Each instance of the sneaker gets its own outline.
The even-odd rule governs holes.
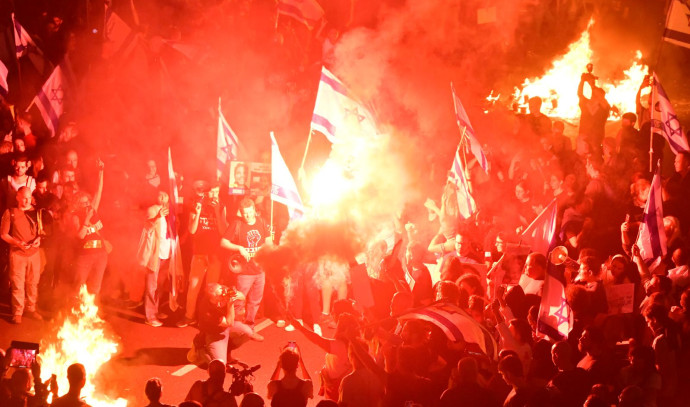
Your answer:
[[[163,324],[160,320],[156,319],[148,321],[150,320],[145,321],[146,324],[153,327],[159,327],[163,326]]]
[[[255,341],[260,342],[264,341],[264,337],[261,335],[255,332],[254,332],[250,335],[250,339],[254,340]]]
[[[160,320],[166,320],[169,316],[165,313],[159,312],[156,316],[157,319]]]
[[[314,324],[314,327],[313,332],[319,335],[320,336],[324,335],[323,334],[321,326],[318,324]]]
[[[284,328],[286,325],[286,321],[281,319],[279,319],[278,321],[277,319],[276,326],[279,328]]]
[[[22,319],[21,315],[14,315],[11,320],[11,323],[14,324],[21,324],[22,320]]]
[[[176,325],[177,327],[182,328],[186,327],[195,323],[196,322],[192,319],[185,317],[184,317],[176,323]]]
[[[43,318],[38,312],[34,311],[25,311],[24,314],[25,317],[36,320],[43,320]]]
[[[291,332],[295,331],[296,327],[295,329],[294,325],[290,324],[284,327],[285,331],[290,332]]]

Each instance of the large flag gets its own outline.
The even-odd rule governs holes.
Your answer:
[[[456,193],[458,202],[459,214],[465,219],[471,217],[477,210],[476,204],[471,194],[469,184],[466,178],[462,163],[460,157],[459,147],[455,155],[448,179],[457,186],[457,191]]]
[[[574,320],[573,314],[565,294],[567,282],[564,275],[565,267],[558,266],[549,261],[547,265],[547,271],[545,276],[538,318],[537,331],[547,335],[555,340],[565,340],[573,326]],[[544,237],[548,243],[545,251],[540,253],[546,254],[556,247],[556,223],[557,215],[555,199],[535,220],[523,234],[523,238],[530,237],[532,246],[543,250]]]
[[[7,96],[9,92],[9,88],[7,80],[8,73],[8,69],[1,60],[0,63],[0,93],[3,97]]]
[[[661,134],[667,140],[672,151],[676,154],[682,151],[690,151],[688,142],[683,133],[680,123],[676,114],[666,93],[658,79],[655,72],[652,88],[652,106],[654,106],[652,113],[652,120],[654,132]]]
[[[59,124],[59,119],[63,112],[63,107],[64,91],[63,84],[64,84],[61,66],[58,65],[44,84],[35,97],[32,102],[39,110],[43,119],[51,133],[51,137],[55,135]]]
[[[325,13],[320,4],[315,0],[278,0],[277,10],[279,15],[283,15],[291,17],[304,24],[310,29],[313,29],[322,19]]]
[[[643,220],[640,227],[636,244],[639,248],[642,259],[649,264],[658,258],[666,255],[667,251],[666,237],[663,222],[662,193],[660,177],[660,169],[658,168],[653,178],[648,198],[645,206]]]
[[[687,0],[672,0],[667,17],[665,29],[663,36],[665,40],[674,44],[690,48],[690,2]]]
[[[271,199],[287,206],[290,212],[290,219],[298,219],[302,217],[304,212],[304,207],[294,180],[281,154],[273,133],[270,133],[272,148],[272,178]]]
[[[220,178],[222,173],[228,168],[228,162],[238,159],[238,153],[239,143],[238,138],[225,119],[221,110],[220,100],[219,98],[218,115],[217,142],[217,177]]]
[[[521,236],[521,242],[530,246],[531,251],[547,255],[550,247],[551,241],[556,232],[557,203],[555,198],[533,221],[523,232]]]
[[[322,132],[331,143],[337,143],[350,134],[368,135],[372,137],[376,135],[376,125],[370,112],[361,104],[356,101],[341,82],[329,71],[323,66],[310,129]]]
[[[169,295],[169,305],[172,311],[176,311],[179,305],[177,300],[180,288],[178,285],[178,277],[181,278],[184,276],[182,265],[182,259],[179,238],[177,231],[177,226],[178,210],[180,210],[180,198],[172,160],[171,149],[169,146],[168,151],[168,168],[170,197],[168,221],[168,231],[170,239],[174,242],[172,247],[169,266],[170,279],[171,283],[171,289]]]
[[[118,56],[124,58],[132,52],[138,46],[139,35],[136,31],[131,29],[129,25],[123,20],[105,4],[105,37],[106,41],[104,45],[104,57],[107,58]]]
[[[418,319],[427,321],[432,323],[441,329],[451,341],[458,342],[464,342],[475,346],[479,350],[492,359],[496,359],[498,355],[498,348],[495,340],[489,332],[464,311],[455,305],[444,303],[440,303],[413,310],[399,317],[402,319]]]
[[[480,143],[476,138],[475,132],[469,120],[469,118],[460,100],[455,91],[454,86],[451,81],[451,87],[457,123],[463,135],[463,146],[466,139],[468,141],[470,150],[483,170],[488,173],[489,169],[489,164]]]
[[[17,58],[19,58],[26,54],[30,48],[36,49],[36,46],[31,37],[28,33],[22,26],[15,18],[14,13],[12,13],[12,20],[14,28],[14,37],[15,41],[16,53]]]

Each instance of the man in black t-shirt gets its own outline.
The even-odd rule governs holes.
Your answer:
[[[190,268],[185,313],[184,318],[177,323],[177,327],[184,327],[195,321],[196,305],[201,285],[205,278],[206,284],[216,283],[220,280],[219,239],[226,228],[224,211],[218,200],[218,188],[208,188],[206,184],[199,183],[200,190],[204,193],[196,203],[190,216],[188,228],[193,240],[193,254]]]
[[[235,311],[238,318],[244,314],[244,322],[253,327],[258,309],[263,298],[265,283],[265,273],[253,259],[260,247],[267,243],[272,244],[270,228],[263,219],[257,216],[254,203],[250,198],[245,198],[240,203],[240,211],[242,218],[234,222],[228,229],[221,241],[221,247],[231,252],[231,259],[235,258],[234,262],[240,264],[236,267],[231,267],[236,274],[236,289],[244,294],[246,301],[236,301],[235,306]],[[252,339],[263,340],[261,336],[255,333]]]

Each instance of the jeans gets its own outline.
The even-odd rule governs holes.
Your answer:
[[[37,252],[29,256],[22,255],[15,251],[11,251],[9,259],[9,269],[11,292],[11,302],[13,315],[18,316],[22,315],[25,307],[27,311],[32,312],[36,310],[36,304],[38,296],[38,285],[40,277],[40,254]]]
[[[75,277],[78,291],[82,285],[86,284],[88,292],[93,295],[98,295],[101,290],[101,286],[105,269],[107,265],[108,258],[107,253],[104,249],[85,249],[81,252],[76,254],[74,265]]]
[[[169,271],[169,259],[162,260],[161,258],[158,272],[147,268],[146,273],[144,301],[144,308],[146,321],[153,321],[158,319],[157,314],[159,311],[159,307],[161,294],[167,291],[167,285],[169,281],[168,275]]]
[[[206,284],[217,283],[220,277],[220,259],[215,255],[193,255],[191,263],[187,293],[185,317],[189,319],[195,319],[197,301],[201,287],[202,281],[206,280]]]
[[[265,272],[262,271],[260,274],[240,274],[235,277],[237,277],[236,288],[246,296],[246,314],[243,320],[250,325],[254,325],[257,312],[263,298],[265,283]],[[235,301],[235,311],[237,318],[244,313],[245,301]]]

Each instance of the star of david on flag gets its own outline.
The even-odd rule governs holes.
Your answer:
[[[456,151],[449,175],[449,180],[455,184],[457,188],[456,195],[457,195],[459,214],[465,219],[471,217],[477,210],[476,204],[471,194],[469,184],[466,177],[460,155],[459,147]]]
[[[655,72],[652,88],[652,117],[654,132],[661,134],[667,140],[672,151],[676,154],[682,151],[690,151],[690,147],[682,131],[680,123],[671,103]]]
[[[321,133],[332,143],[336,143],[351,135],[375,137],[377,133],[375,122],[370,112],[352,96],[343,83],[324,67],[322,71],[310,128]]]
[[[64,89],[65,84],[63,77],[62,69],[59,64],[53,71],[31,103],[35,104],[52,136],[56,134],[59,123],[59,119],[63,113]]]
[[[663,222],[662,193],[660,171],[659,166],[652,180],[649,194],[644,211],[643,220],[640,226],[636,243],[640,250],[640,254],[643,260],[649,264],[659,257],[664,257],[667,252],[667,246],[666,235]]]
[[[220,180],[221,175],[228,167],[228,163],[231,161],[237,160],[238,156],[239,142],[237,136],[227,122],[221,110],[220,100],[219,98],[218,117],[217,140],[217,176]]]
[[[14,29],[14,37],[16,50],[16,54],[17,58],[19,58],[26,54],[31,47],[37,48],[31,37],[28,33],[23,27],[15,18],[14,14],[13,12],[11,16],[12,20]]]

